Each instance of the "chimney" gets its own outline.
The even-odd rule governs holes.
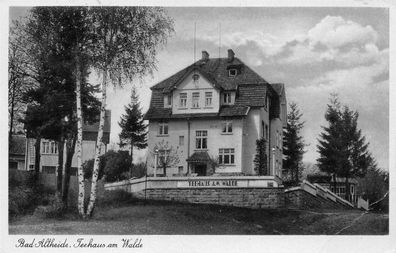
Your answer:
[[[202,51],[202,60],[206,61],[209,60],[209,53],[206,51]]]
[[[234,56],[235,54],[232,49],[228,49],[228,62],[232,62],[234,60]]]

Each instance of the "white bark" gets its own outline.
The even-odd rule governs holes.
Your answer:
[[[107,94],[106,95],[107,83],[107,70],[103,70],[102,91],[102,95],[100,113],[100,117],[98,133],[95,152],[94,164],[92,176],[92,180],[90,198],[86,213],[88,216],[92,215],[96,199],[97,191],[97,183],[99,171],[99,167],[100,159],[99,157],[101,153],[102,142],[103,136],[103,131],[105,119],[106,98]]]
[[[81,96],[81,84],[80,79],[81,77],[79,59],[76,62],[76,91],[77,117],[77,127],[78,129],[76,146],[77,145],[77,158],[78,180],[79,184],[78,205],[78,209],[81,216],[85,217],[84,203],[85,193],[84,177],[83,173],[82,164],[82,131],[83,133],[82,124],[82,119]]]

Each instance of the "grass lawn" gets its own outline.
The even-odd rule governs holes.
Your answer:
[[[24,215],[9,222],[9,234],[16,234],[148,234],[234,234],[255,234],[259,235],[278,234],[303,235],[326,234],[364,234],[381,235],[388,234],[389,219],[388,214],[372,213],[364,213],[360,211],[338,211],[334,210],[320,211],[294,211],[282,209],[272,210],[254,210],[241,208],[161,202],[152,201],[145,203],[138,201],[131,201],[125,203],[100,206],[96,208],[94,217],[89,220],[81,220],[74,214],[68,214],[60,219],[40,218],[34,215]]]

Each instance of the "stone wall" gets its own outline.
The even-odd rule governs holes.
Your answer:
[[[164,189],[146,189],[146,195],[147,199],[172,201],[193,203],[206,204],[211,204],[231,206],[255,208],[283,208],[285,203],[284,198],[284,188],[216,188],[194,189],[176,188],[172,189],[166,188]],[[144,198],[144,191],[133,193],[140,198]]]
[[[324,198],[320,195],[314,195],[302,189],[296,189],[298,190],[289,191],[285,192],[285,206],[290,209],[351,209],[351,207],[344,204],[340,202],[335,202],[329,199]]]

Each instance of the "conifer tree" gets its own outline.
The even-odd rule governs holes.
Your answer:
[[[361,177],[365,175],[368,168],[374,164],[375,162],[368,149],[369,144],[366,141],[361,131],[357,126],[358,112],[350,110],[348,106],[344,106],[341,110],[341,105],[338,101],[337,95],[332,95],[331,103],[328,107],[325,117],[329,123],[329,127],[323,127],[323,132],[321,133],[318,148],[320,156],[317,161],[319,168],[323,171],[333,175],[334,190],[336,187],[336,176],[345,178],[346,190],[346,199],[349,200],[350,198],[349,184],[348,180],[353,177]]]
[[[300,132],[303,127],[305,122],[301,122],[302,113],[300,113],[296,103],[292,103],[289,105],[291,110],[288,114],[287,121],[287,126],[284,131],[283,146],[283,155],[284,153],[283,165],[285,182],[288,182],[292,185],[296,185],[299,183],[301,174],[303,168],[302,159],[305,152],[304,148],[306,145],[303,140],[303,138],[300,134]]]
[[[147,134],[146,129],[147,127],[144,123],[143,116],[141,111],[140,104],[138,101],[138,96],[135,88],[132,88],[131,101],[129,105],[125,107],[125,114],[122,115],[119,124],[122,130],[119,135],[120,141],[120,146],[122,147],[128,144],[130,145],[131,159],[130,175],[132,175],[133,159],[133,151],[134,147],[142,149],[147,147],[146,136]]]

